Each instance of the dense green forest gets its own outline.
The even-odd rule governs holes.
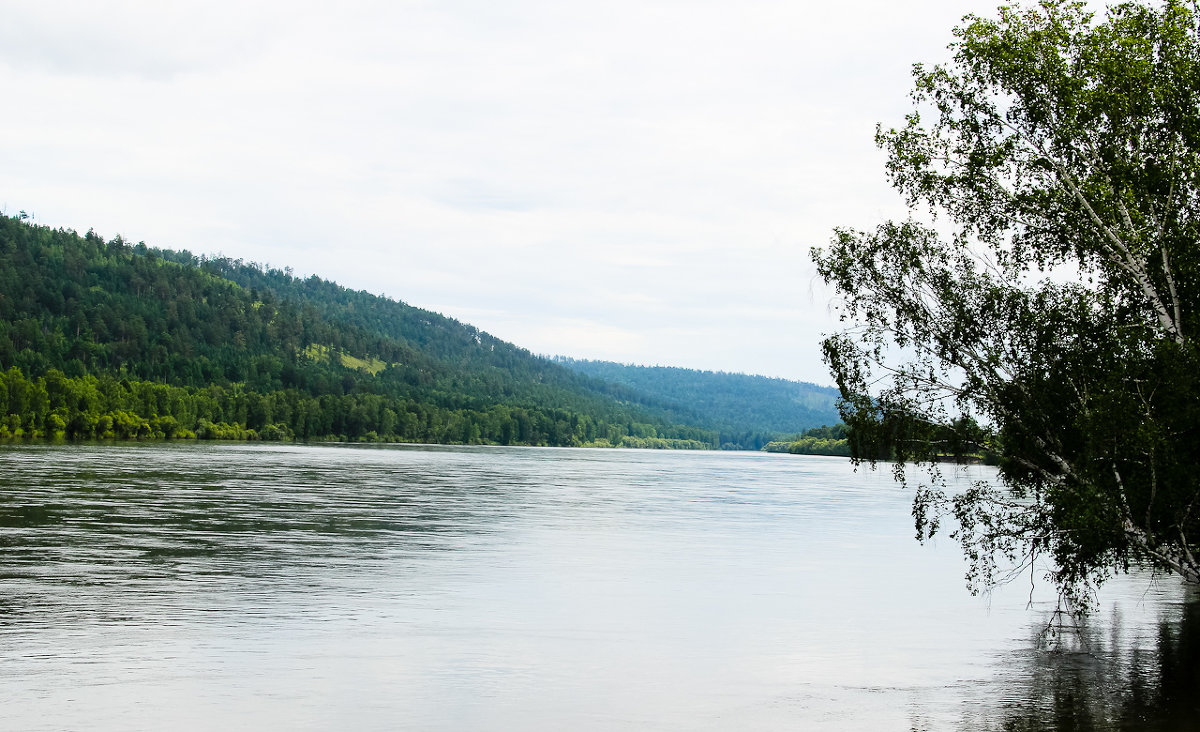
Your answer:
[[[385,440],[442,443],[714,448],[721,444],[718,431],[673,419],[671,408],[626,387],[580,374],[454,320],[386,298],[238,260],[202,257],[67,230],[36,226],[13,216],[0,221],[0,437],[138,438],[177,437]]]
[[[833,426],[824,426],[810,429],[794,439],[773,441],[767,443],[762,449],[768,452],[774,452],[796,454],[852,457],[852,450],[847,429],[844,424],[839,423]]]
[[[650,403],[664,407],[670,417],[680,422],[705,424],[720,431],[722,444],[729,447],[759,449],[783,436],[794,436],[808,430],[841,422],[836,405],[839,394],[836,389],[803,382],[733,373],[692,370],[674,367],[625,365],[606,361],[577,360],[560,356],[556,361],[580,373],[630,388]]]

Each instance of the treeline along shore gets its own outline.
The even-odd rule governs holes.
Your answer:
[[[370,441],[462,444],[613,446],[691,449],[708,449],[711,443],[696,440],[658,437],[652,424],[612,425],[565,411],[539,411],[494,404],[486,410],[446,410],[410,401],[402,402],[376,394],[306,395],[295,389],[258,393],[238,386],[181,387],[104,375],[69,378],[56,368],[36,379],[26,378],[16,366],[0,375],[0,404],[8,403],[0,427],[0,438],[138,439],[309,440]]]

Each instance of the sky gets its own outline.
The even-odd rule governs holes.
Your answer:
[[[912,63],[944,61],[955,24],[969,11],[993,16],[998,0],[824,1],[493,0],[293,2],[0,0],[0,208],[10,216],[24,209],[42,224],[208,255],[225,255],[328,279],[454,317],[539,354],[756,374],[832,384],[820,355],[820,338],[839,327],[808,251],[829,241],[835,226],[867,229],[907,211],[884,177],[884,157],[872,142],[876,125],[899,126],[908,110]]]

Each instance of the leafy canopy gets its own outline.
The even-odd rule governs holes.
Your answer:
[[[824,353],[843,395],[842,414],[860,440],[889,444],[898,460],[925,463],[933,480],[918,490],[914,509],[919,539],[932,536],[947,513],[958,521],[954,534],[970,559],[969,585],[978,591],[1033,567],[1040,556],[1053,559],[1052,577],[1065,599],[1085,609],[1093,585],[1136,560],[1200,583],[1196,538],[1200,533],[1200,356],[1195,339],[1200,279],[1200,21],[1195,3],[1121,4],[1096,17],[1082,3],[1046,0],[1036,5],[999,8],[996,18],[965,17],[945,65],[913,67],[915,109],[899,129],[879,129],[875,141],[888,154],[887,175],[913,210],[927,219],[884,223],[873,231],[837,230],[830,246],[812,251],[820,273],[836,290],[845,331],[825,340]],[[1001,490],[981,484],[949,496],[936,466],[950,425],[961,427],[959,440],[979,440],[978,423],[990,427],[990,447],[1000,455]]]

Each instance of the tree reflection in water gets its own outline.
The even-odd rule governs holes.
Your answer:
[[[1192,591],[1176,612],[1160,619],[1156,630],[1151,628],[1139,638],[1131,638],[1118,612],[1109,623],[1092,622],[1078,627],[1062,627],[1048,634],[1044,625],[1035,632],[1036,652],[1026,655],[1024,661],[1012,664],[1011,697],[1003,702],[999,729],[1009,732],[1075,731],[1086,732],[1130,731],[1171,732],[1200,731],[1200,595]]]

